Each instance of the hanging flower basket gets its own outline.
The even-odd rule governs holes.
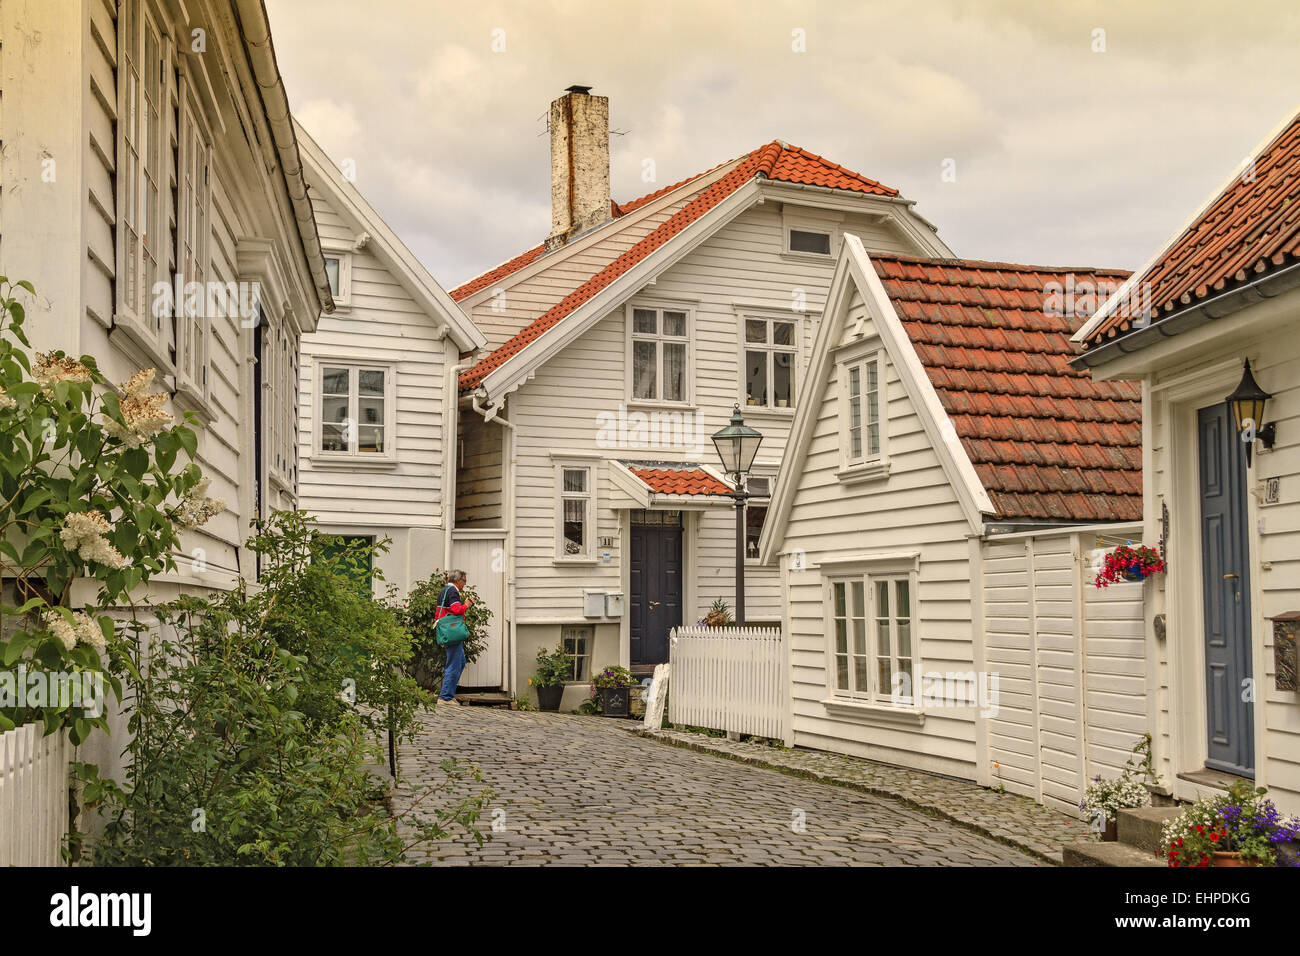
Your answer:
[[[1127,543],[1106,554],[1103,566],[1094,579],[1094,585],[1100,589],[1121,581],[1141,581],[1153,574],[1166,572],[1166,563],[1157,549],[1142,546],[1134,547]]]

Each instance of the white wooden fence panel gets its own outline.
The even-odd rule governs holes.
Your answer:
[[[68,828],[68,771],[72,750],[65,730],[44,737],[42,725],[28,724],[0,735],[0,866],[63,866],[61,851]]]
[[[692,626],[675,628],[670,637],[671,675],[668,698],[669,721],[674,723],[776,739],[792,745],[789,692],[781,630],[763,627],[717,628]]]

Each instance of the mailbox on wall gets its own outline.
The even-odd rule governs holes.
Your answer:
[[[605,592],[600,590],[590,590],[584,589],[584,617],[602,617],[605,612]]]
[[[623,617],[625,600],[623,592],[607,592],[605,596],[605,616],[613,618]]]
[[[1273,630],[1275,665],[1275,686],[1278,691],[1297,691],[1297,637],[1300,633],[1300,611],[1291,611],[1270,618],[1273,625]]]

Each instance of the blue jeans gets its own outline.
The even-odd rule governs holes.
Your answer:
[[[442,687],[440,694],[440,699],[446,701],[454,699],[456,689],[466,662],[464,644],[462,643],[445,646],[446,656],[446,662]]]

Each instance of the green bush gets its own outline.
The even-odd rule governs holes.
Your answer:
[[[562,642],[552,651],[542,648],[538,650],[536,657],[536,669],[530,682],[536,689],[563,685],[572,679],[573,665],[573,658],[565,653]]]

